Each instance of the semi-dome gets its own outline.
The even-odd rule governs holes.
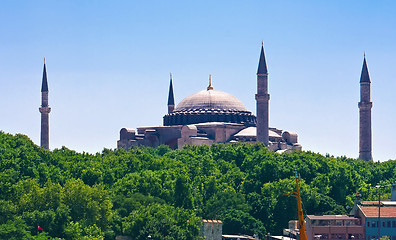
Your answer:
[[[256,125],[256,117],[249,111],[245,107],[242,102],[235,97],[227,93],[221,91],[215,90],[210,83],[207,89],[191,95],[182,100],[173,111],[164,116],[164,126],[175,125],[184,125],[209,122],[222,122],[239,123],[249,125]]]

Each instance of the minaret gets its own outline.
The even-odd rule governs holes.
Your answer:
[[[263,142],[267,147],[269,143],[269,102],[270,96],[268,93],[268,73],[267,68],[264,51],[263,42],[262,44],[261,53],[257,73],[257,93],[255,97],[256,101],[257,133],[257,142]]]
[[[46,66],[45,57],[44,59],[44,64],[42,82],[42,86],[41,90],[42,96],[42,102],[41,106],[39,110],[41,114],[41,147],[46,148],[44,149],[49,149],[49,114],[51,110],[51,109],[48,105],[48,91],[49,93],[47,79]]]
[[[359,136],[359,159],[367,161],[372,161],[372,138],[371,117],[371,113],[372,103],[370,99],[370,85],[371,83],[366,60],[366,54],[364,54],[364,60],[360,80],[360,101],[358,104],[359,110],[360,122],[359,129],[360,127]]]
[[[173,88],[172,77],[172,73],[170,73],[170,84],[169,88],[168,103],[168,113],[172,112],[174,110],[175,106],[174,99]]]

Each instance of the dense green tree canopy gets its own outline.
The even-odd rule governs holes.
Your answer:
[[[35,145],[24,135],[11,135],[0,132],[0,239],[114,239],[116,235],[127,235],[137,239],[146,239],[149,234],[153,239],[182,240],[198,239],[201,218],[223,220],[223,232],[231,234],[256,234],[261,237],[268,233],[279,234],[288,221],[297,217],[297,205],[294,198],[285,196],[284,191],[295,189],[294,170],[298,169],[302,179],[300,186],[305,214],[346,214],[358,196],[365,200],[375,200],[377,191],[374,186],[380,182],[385,185],[396,181],[396,162],[391,160],[382,163],[364,162],[359,160],[301,151],[279,154],[271,152],[262,144],[215,144],[211,146],[188,146],[180,150],[170,150],[166,145],[157,148],[135,147],[129,151],[104,149],[101,154],[78,153],[65,147],[51,151],[45,150]],[[384,198],[390,198],[390,190],[384,194]],[[38,226],[45,230],[38,232]]]

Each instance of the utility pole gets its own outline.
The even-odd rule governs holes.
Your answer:
[[[380,185],[376,185],[376,188],[378,188],[378,197],[379,195],[378,200],[378,240],[380,240],[380,235],[381,237],[380,233],[381,225],[380,208],[381,206],[380,199],[380,190],[382,186]]]

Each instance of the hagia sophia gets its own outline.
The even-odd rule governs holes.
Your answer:
[[[120,138],[117,142],[117,148],[128,149],[133,146],[144,146],[155,147],[164,144],[173,149],[179,149],[186,145],[197,145],[219,143],[247,142],[249,143],[262,142],[271,150],[279,153],[297,150],[302,150],[302,146],[298,142],[298,136],[296,132],[269,127],[269,105],[270,95],[268,91],[268,73],[264,49],[262,44],[257,73],[257,94],[255,94],[256,104],[256,117],[251,111],[247,110],[243,103],[234,96],[214,88],[210,76],[208,87],[203,90],[186,97],[176,106],[174,98],[172,74],[170,78],[168,101],[168,113],[163,116],[163,126],[139,127],[135,130],[131,128],[121,128],[120,133]],[[366,60],[365,54],[360,79],[360,100],[358,104],[359,112],[359,159],[372,162],[372,142],[371,111],[372,107],[371,96],[371,83]],[[49,150],[49,114],[51,110],[48,103],[48,86],[45,59],[44,64],[41,93],[42,97],[42,103],[39,109],[41,116],[41,147]]]
[[[209,84],[207,88],[203,90],[186,97],[175,107],[172,78],[170,76],[170,82],[168,100],[168,113],[163,116],[163,126],[138,127],[137,130],[129,128],[122,128],[120,132],[120,138],[117,143],[118,148],[128,149],[132,146],[136,146],[141,145],[155,147],[165,143],[173,149],[181,148],[185,145],[196,145],[218,143],[247,142],[253,143],[259,141],[263,142],[273,151],[278,151],[282,152],[303,149],[298,142],[298,137],[296,133],[275,128],[268,126],[269,117],[268,71],[264,51],[264,47],[262,45],[257,74],[257,91],[256,98],[257,110],[257,117],[245,108],[244,104],[234,96],[216,89],[212,85],[211,77],[209,77]]]

